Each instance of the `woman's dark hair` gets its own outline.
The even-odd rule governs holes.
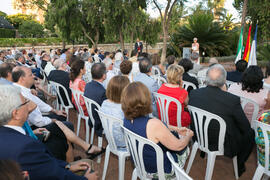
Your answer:
[[[174,55],[171,55],[166,58],[166,59],[168,63],[168,65],[170,65],[174,63],[176,58]]]
[[[74,61],[71,65],[70,75],[70,79],[72,82],[79,76],[81,69],[84,69],[85,63],[85,62],[81,60],[78,60]]]
[[[254,93],[254,92],[258,93],[263,87],[263,73],[260,67],[256,66],[249,66],[244,72],[242,76],[242,80],[241,81],[242,85],[242,89],[243,91],[246,90],[248,92]]]
[[[120,65],[120,70],[122,74],[127,75],[131,72],[132,68],[132,62],[128,60],[124,60],[126,61],[122,61],[122,63]]]
[[[123,76],[114,76],[109,82],[106,91],[106,96],[107,98],[115,103],[120,103],[121,101],[121,95],[123,90],[130,82],[128,78],[129,77]]]
[[[9,160],[0,160],[0,179],[3,180],[23,180],[23,176],[21,170],[19,166],[15,161]]]
[[[184,68],[185,72],[187,72],[192,69],[193,69],[193,64],[190,59],[184,58],[180,61],[179,61],[178,65],[182,66]]]
[[[75,55],[71,55],[70,59],[66,61],[69,61],[69,65],[72,66],[72,64],[76,61],[81,59],[81,58]]]
[[[245,60],[241,59],[243,60],[239,60],[236,64],[236,70],[240,72],[244,72],[246,69],[248,64]]]

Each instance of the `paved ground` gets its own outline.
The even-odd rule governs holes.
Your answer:
[[[217,157],[214,168],[212,180],[231,180],[235,179],[234,174],[232,161],[230,158],[222,157]],[[201,159],[198,152],[192,166],[191,171],[189,175],[195,180],[203,180],[205,176],[205,171],[207,162],[207,158]],[[238,180],[248,180],[252,179],[256,169],[256,150],[254,146],[254,149],[246,164],[246,172]],[[118,160],[117,156],[111,154],[108,167],[106,178],[108,180],[114,180],[118,179]],[[129,158],[126,162],[125,175],[125,180],[130,180],[134,168]],[[99,172],[100,180],[102,176],[102,174],[105,155],[103,153],[100,165],[99,163],[95,163],[95,169]],[[70,121],[74,123],[75,129],[77,124],[77,116],[74,110],[71,110],[71,119]],[[82,149],[76,146],[75,147],[75,155],[79,155],[83,157],[86,157]],[[80,132],[80,137],[84,139],[85,137],[85,131],[83,127],[83,123],[82,122]],[[97,145],[97,137],[94,138],[94,144]],[[103,140],[103,146],[107,144],[106,140]]]

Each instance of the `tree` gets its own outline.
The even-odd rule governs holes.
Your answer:
[[[191,47],[192,42],[194,37],[197,37],[200,44],[200,52],[201,52],[205,51],[206,55],[212,56],[216,56],[230,54],[230,45],[228,41],[228,36],[221,25],[217,22],[214,22],[214,18],[213,15],[206,12],[202,13],[203,12],[199,12],[194,14],[188,18],[188,23],[178,29],[176,33],[172,36],[172,40],[174,44],[180,46],[180,47],[184,47],[186,46]]]
[[[0,16],[6,17],[7,15],[7,14],[1,11],[0,12]]]
[[[26,21],[32,21],[34,20],[33,16],[24,14],[14,14],[16,15],[12,15],[6,16],[6,18],[17,30],[21,24]]]
[[[25,21],[19,26],[19,30],[18,28],[20,34],[24,37],[32,37],[30,38],[37,37],[42,37],[44,33],[44,29],[42,25],[35,21]]]
[[[163,44],[161,57],[161,61],[162,63],[165,62],[166,58],[167,45],[168,37],[168,31],[171,19],[173,7],[178,3],[183,4],[185,0],[167,0],[166,3],[164,12],[162,12],[162,9],[164,9],[162,4],[161,4],[156,0],[151,0],[155,6],[158,10],[160,15],[162,27],[163,37]]]

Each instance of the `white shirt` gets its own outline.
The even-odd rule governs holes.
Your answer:
[[[44,117],[42,116],[42,112],[46,113],[51,111],[52,109],[52,107],[45,103],[40,99],[36,96],[32,94],[30,89],[20,85],[16,83],[14,83],[14,85],[21,88],[21,92],[24,97],[27,98],[32,101],[37,105],[37,108],[30,113],[27,120],[28,120],[30,126],[33,125],[37,126],[38,127],[42,127],[47,125],[51,123],[53,121],[48,117]]]
[[[25,135],[26,135],[26,133],[24,129],[22,127],[10,125],[4,125],[4,127],[7,127],[17,131]]]
[[[48,77],[50,73],[52,70],[55,70],[55,68],[52,64],[51,62],[47,62],[46,66],[45,67],[44,72],[45,72]]]

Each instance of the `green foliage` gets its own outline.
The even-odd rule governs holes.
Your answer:
[[[261,45],[262,46],[258,46],[258,52],[257,50],[258,54],[257,52],[258,56],[257,59],[259,60],[266,61],[270,61],[270,47],[269,45],[265,46]]]
[[[0,16],[6,17],[8,15],[4,12],[0,11]]]
[[[180,26],[181,19],[186,12],[184,10],[184,4],[182,3],[178,4],[177,3],[174,7],[173,6],[171,19],[168,30],[169,32],[169,34],[171,34],[175,32],[177,28],[181,27]]]
[[[154,46],[159,40],[160,34],[162,29],[161,28],[161,22],[157,20],[153,19],[151,19],[149,18],[146,22],[143,27],[143,31],[144,31],[142,34],[142,40],[146,42],[146,44],[148,44],[152,46]]]
[[[172,35],[172,40],[171,40],[174,45],[178,47],[191,47],[192,42],[194,37],[197,37],[200,45],[200,52],[204,51],[207,55],[211,56],[215,56],[230,55],[231,53],[229,44],[228,39],[228,35],[224,30],[222,26],[218,23],[213,21],[213,17],[212,15],[205,12],[200,12],[194,14],[188,18],[188,23],[179,28],[176,33]]]
[[[22,37],[42,37],[44,33],[43,31],[44,29],[42,25],[37,22],[33,21],[24,21],[19,27],[19,33],[20,33]]]
[[[60,38],[0,38],[0,47],[10,47],[14,45],[19,46],[17,47],[22,47],[28,45],[32,45],[30,46],[37,45],[58,45],[62,42]]]
[[[14,38],[16,33],[14,29],[4,29],[0,28],[0,38]]]
[[[6,18],[17,30],[21,24],[26,21],[32,21],[34,20],[33,16],[24,14],[14,14],[16,15],[12,15],[6,16]]]

